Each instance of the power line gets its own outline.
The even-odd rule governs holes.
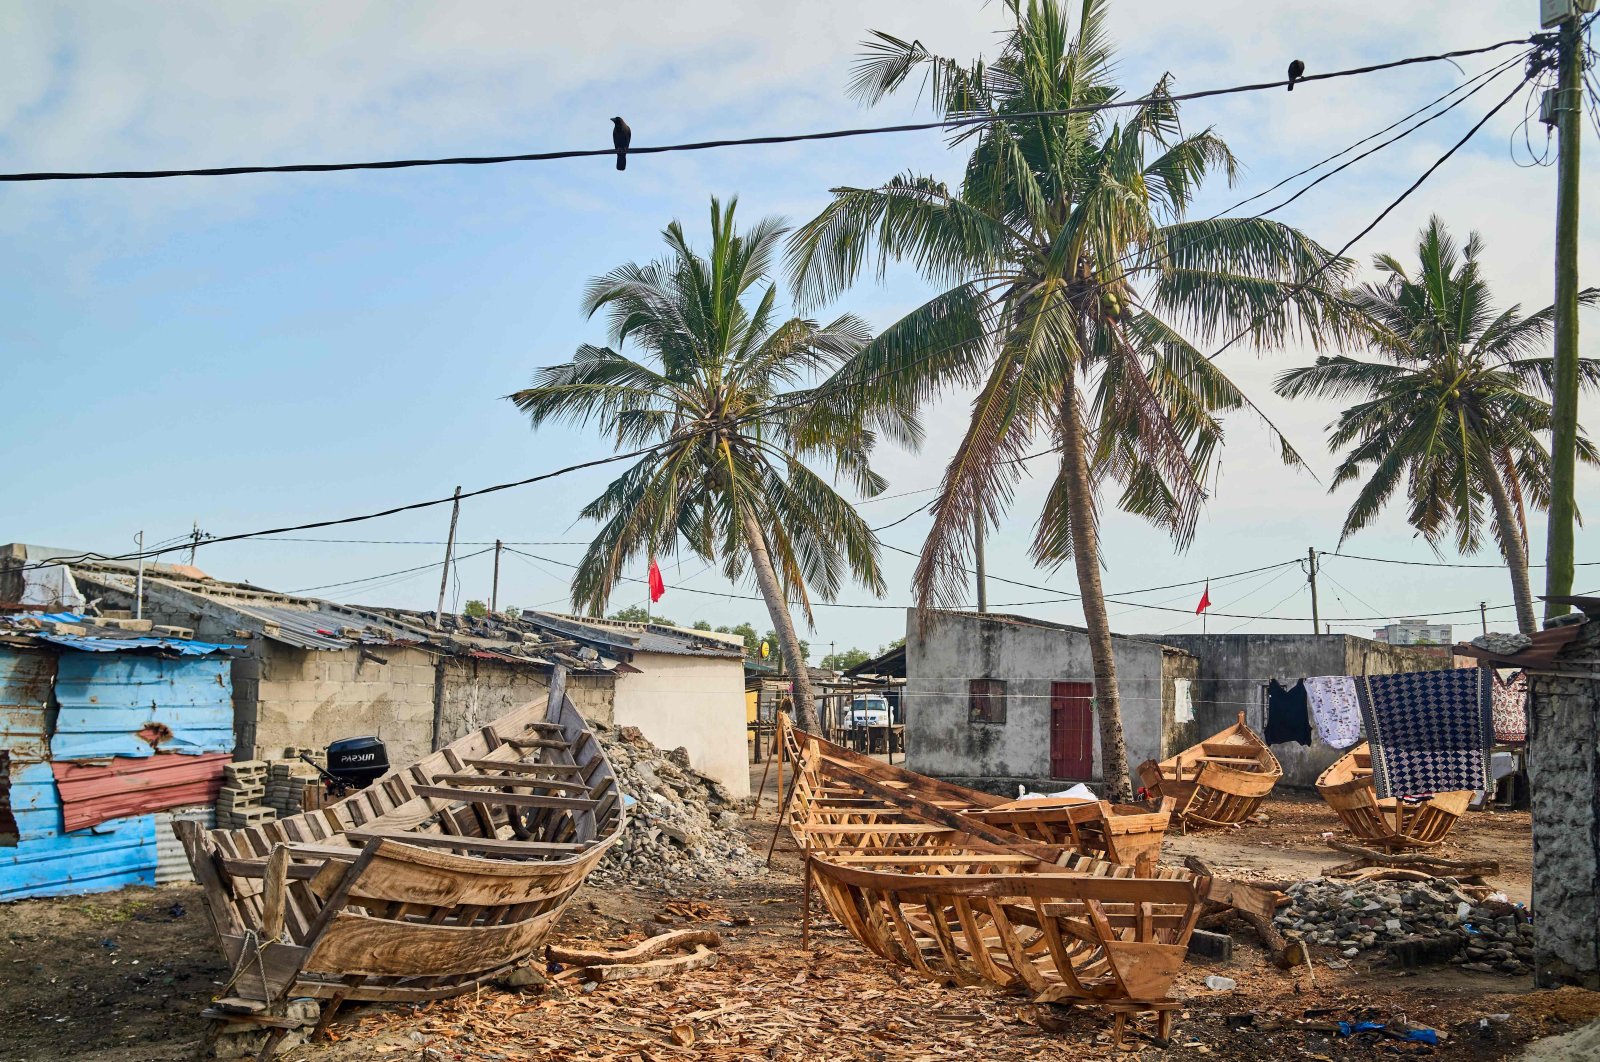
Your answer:
[[[1393,200],[1367,225],[1352,237],[1336,252],[1296,286],[1303,288],[1343,256],[1354,244],[1369,233],[1418,188],[1438,169],[1475,135],[1485,124],[1515,97],[1535,75],[1529,72],[1511,91],[1412,183]],[[1250,332],[1258,321],[1269,312],[1274,312],[1289,300],[1290,294],[1284,294],[1269,310],[1257,315],[1245,328],[1235,335],[1208,357],[1212,362]]]
[[[377,540],[371,539],[282,537],[260,537],[259,541],[307,543],[404,545],[445,545],[447,540]],[[581,540],[526,540],[520,541],[500,540],[503,545],[560,546],[589,545],[589,543]],[[459,546],[472,545],[493,546],[496,540],[458,540],[454,543]]]
[[[1373,557],[1330,551],[1319,551],[1319,555],[1330,556],[1361,561],[1399,565],[1444,568],[1506,570],[1507,564],[1478,564],[1436,561],[1432,562]],[[1578,562],[1576,566],[1600,565],[1600,561]],[[1541,564],[1527,564],[1530,569],[1546,567]]]
[[[331,163],[309,163],[144,170],[80,171],[43,171],[0,174],[0,181],[13,183],[81,180],[123,180],[228,176],[275,173],[312,173],[402,169],[444,166],[470,166],[616,156],[615,147],[501,155]],[[1063,108],[1003,115],[989,115],[882,126],[849,128],[818,132],[724,139],[627,149],[630,156],[828,140],[1028,120],[1145,106],[1153,102],[1182,102],[1248,92],[1278,89],[1290,84],[1285,79],[1158,97],[1144,97]],[[1361,75],[1422,63],[1440,62],[1534,42],[1538,38],[1530,37],[1503,41],[1486,46],[1418,56],[1300,77],[1297,84]]]
[[[309,587],[288,591],[291,594],[299,594],[317,590],[341,587],[381,580],[394,576],[418,572],[439,567],[447,561],[436,561],[431,563],[357,579]],[[454,558],[451,562],[456,562],[492,552],[492,547]]]

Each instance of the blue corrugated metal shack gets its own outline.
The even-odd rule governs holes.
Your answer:
[[[164,637],[60,634],[28,624],[46,617],[26,616],[0,619],[0,746],[9,752],[10,804],[18,824],[19,841],[15,848],[0,848],[0,901],[114,890],[132,884],[154,885],[157,856],[155,815],[147,814],[114,819],[83,830],[64,832],[61,802],[51,765],[53,760],[106,760],[118,756],[149,757],[156,751],[185,753],[226,752],[233,749],[233,710],[227,646]],[[53,623],[82,622],[82,616],[52,615]]]

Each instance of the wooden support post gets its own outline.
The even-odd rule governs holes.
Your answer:
[[[802,950],[810,951],[810,934],[813,876],[812,858],[808,850],[803,852],[804,866],[804,884],[802,938]]]

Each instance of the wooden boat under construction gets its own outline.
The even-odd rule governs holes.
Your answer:
[[[1252,815],[1282,776],[1282,766],[1262,738],[1247,726],[1242,711],[1234,725],[1162,761],[1148,760],[1139,766],[1140,777],[1153,800],[1172,800],[1180,822],[1186,830],[1189,825],[1236,826]]]
[[[814,743],[823,761],[847,766],[887,786],[911,793],[939,807],[963,812],[978,821],[998,827],[1021,838],[1070,848],[1080,853],[1147,870],[1155,867],[1171,817],[1169,806],[1153,812],[1145,807],[1077,797],[1045,797],[1014,800],[926,776],[883,762],[795,728],[788,716],[780,714],[780,730],[790,761],[798,763],[804,743]]]
[[[1210,887],[1210,878],[1146,863],[1142,870],[1083,855],[1069,846],[1032,841],[927,797],[940,789],[930,778],[912,784],[861,769],[866,765],[836,755],[818,738],[793,730],[798,764],[784,821],[806,855],[808,901],[813,882],[832,915],[872,953],[948,984],[985,984],[1030,995],[1035,1001],[1095,1006],[1113,1013],[1117,1040],[1130,1013],[1155,1012],[1160,1036],[1168,1036],[1174,1011],[1181,1006],[1170,994]]]
[[[1473,795],[1471,791],[1455,791],[1414,798],[1377,798],[1373,778],[1369,743],[1363,742],[1353,748],[1320,775],[1316,783],[1317,790],[1349,830],[1365,845],[1392,853],[1435,847],[1446,838],[1466,811]]]
[[[460,993],[519,963],[537,950],[576,889],[619,835],[625,817],[616,777],[600,745],[565,694],[559,670],[549,698],[534,702],[324,808],[245,829],[207,831],[194,823],[175,824],[205,898],[215,933],[232,973],[212,1018],[257,1013],[265,1027],[286,999],[310,996],[324,1000],[324,1023],[343,1000],[421,1001]]]

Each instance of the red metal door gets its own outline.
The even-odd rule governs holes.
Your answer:
[[[1093,777],[1093,684],[1081,682],[1052,682],[1051,687],[1051,737],[1050,756],[1052,777],[1068,779],[1088,779]]]

